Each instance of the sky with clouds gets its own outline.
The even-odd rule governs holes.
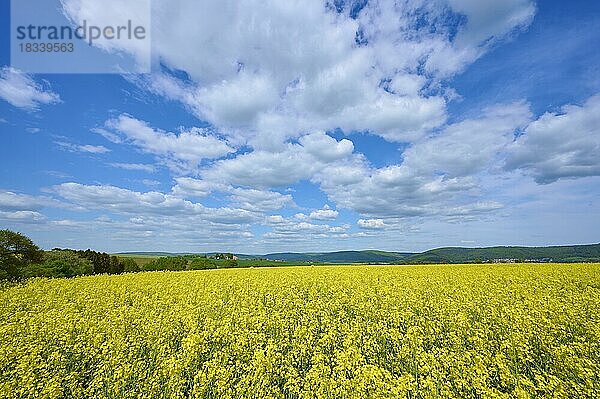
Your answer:
[[[29,74],[9,66],[9,2],[1,2],[0,77],[0,226],[23,232],[44,247],[92,248],[107,251],[228,251],[257,254],[278,251],[319,251],[361,249],[417,251],[444,246],[531,245],[594,243],[600,238],[600,3],[587,1],[395,0],[152,0],[151,74]],[[100,11],[91,0],[61,0],[66,15],[76,23],[92,13],[102,20],[143,7],[144,0],[105,0]],[[133,46],[103,51],[125,52],[141,60],[146,49]]]

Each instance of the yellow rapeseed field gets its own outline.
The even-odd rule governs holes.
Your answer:
[[[600,264],[516,265],[310,267],[151,273],[50,280],[32,280],[19,286],[5,287],[0,292],[0,398],[326,398],[596,398],[600,397]]]

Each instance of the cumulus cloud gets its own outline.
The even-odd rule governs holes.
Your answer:
[[[431,2],[408,0],[399,5],[393,0],[327,3],[320,0],[300,1],[210,0],[200,3],[188,0],[154,1],[153,34],[153,54],[167,69],[185,72],[185,78],[167,73],[154,74],[136,80],[139,85],[151,91],[182,102],[194,113],[228,135],[257,146],[269,143],[265,136],[281,143],[308,131],[336,129],[364,131],[380,135],[390,141],[411,141],[442,125],[446,119],[446,102],[442,93],[431,84],[456,73],[485,53],[490,46],[529,24],[536,11],[532,0],[491,1],[441,0]],[[105,19],[112,14],[121,15],[125,6],[129,16],[136,2],[124,6],[118,0],[109,0],[99,13],[94,2],[89,0],[64,0],[66,14],[78,22],[94,11]],[[136,53],[140,49],[117,49]]]
[[[205,180],[196,179],[187,177],[179,177],[175,179],[175,184],[172,189],[172,194],[176,196],[183,197],[206,197],[218,188],[222,186]]]
[[[42,221],[46,219],[46,217],[40,213],[35,211],[18,211],[10,212],[0,211],[0,220],[4,220],[10,222],[30,223],[34,223]]]
[[[315,210],[313,211],[309,214],[309,218],[315,220],[336,220],[339,214],[338,211],[331,209],[329,205],[325,205],[322,209]]]
[[[38,83],[29,75],[10,67],[2,67],[0,70],[0,97],[15,107],[21,108],[32,111],[38,110],[41,104],[54,104],[60,102],[60,97],[50,89],[48,83]]]
[[[254,212],[267,212],[277,210],[289,205],[294,205],[292,196],[288,194],[283,194],[274,191],[234,187],[230,185],[204,180],[185,177],[180,177],[175,179],[176,184],[172,187],[172,194],[181,198],[206,197],[214,192],[218,192],[227,194],[230,202],[238,208]]]
[[[177,133],[168,132],[152,128],[145,122],[126,115],[122,115],[106,122],[106,127],[121,135],[124,140],[136,146],[146,153],[154,154],[164,161],[167,165],[176,170],[195,170],[203,159],[219,158],[236,151],[228,143],[215,135],[212,131],[195,127],[188,130],[182,130]]]
[[[81,209],[90,210],[100,210],[123,215],[138,215],[172,217],[201,217],[208,221],[225,224],[232,224],[249,223],[257,220],[257,216],[247,210],[231,208],[210,208],[198,203],[155,191],[143,192],[134,191],[109,185],[86,185],[75,183],[65,183],[53,187],[52,191]]]
[[[48,218],[41,212],[45,208],[60,207],[63,205],[54,199],[46,196],[37,196],[4,190],[0,190],[0,219],[10,225],[27,224],[35,224],[44,223]]]
[[[469,214],[476,215],[497,210],[499,206],[482,206],[477,198],[479,186],[478,175],[485,172],[492,171],[500,165],[506,146],[512,142],[515,133],[527,125],[531,117],[529,108],[525,103],[498,105],[484,110],[481,117],[462,121],[449,125],[435,134],[415,142],[403,153],[403,163],[375,169],[359,157],[328,165],[313,179],[339,207],[351,209],[366,217],[358,226],[368,228],[367,220],[384,220],[422,216],[465,217]]]
[[[201,173],[205,179],[213,181],[223,181],[242,186],[261,187],[279,187],[305,179],[309,179],[327,164],[351,156],[354,148],[352,142],[345,139],[338,141],[322,132],[318,132],[301,137],[298,143],[287,143],[282,150],[277,152],[269,151],[255,151],[229,159],[219,161]]]
[[[358,219],[357,224],[360,228],[370,230],[382,230],[386,228],[387,226],[384,220],[382,219]]]
[[[509,148],[509,156],[506,162],[506,169],[511,170],[520,169],[526,173],[532,175],[536,182],[542,184],[552,183],[562,178],[573,178],[600,175],[600,94],[590,98],[581,105],[566,105],[557,113],[548,112],[530,124]]]
[[[403,153],[404,161],[403,165],[415,173],[442,174],[452,177],[469,176],[491,167],[494,160],[505,147],[512,142],[516,131],[525,127],[530,120],[531,113],[527,104],[520,102],[511,104],[499,105],[484,109],[480,117],[466,120],[449,125],[438,134],[415,143]]]
[[[268,213],[295,206],[292,194],[283,194],[283,188],[302,180],[316,184],[336,209],[349,209],[359,214],[360,234],[374,234],[416,216],[436,216],[450,220],[463,220],[499,210],[503,204],[482,198],[481,176],[496,171],[509,151],[512,155],[507,167],[536,173],[539,163],[520,163],[526,151],[513,148],[535,136],[528,105],[522,102],[485,108],[480,116],[448,124],[447,103],[454,95],[449,78],[459,73],[497,43],[528,27],[536,11],[533,0],[482,1],[460,0],[408,1],[376,0],[365,2],[210,0],[199,3],[188,0],[154,1],[153,54],[163,67],[161,72],[127,79],[147,91],[178,102],[212,127],[162,130],[124,113],[93,130],[113,143],[133,145],[173,170],[176,178],[170,193],[132,191],[110,186],[60,185],[54,192],[82,208],[103,209],[132,218],[128,223],[151,223],[190,224],[174,220],[179,216],[227,225],[216,217],[232,217],[231,226],[261,221],[271,227],[264,240],[299,239],[304,234],[314,237],[348,237],[350,226],[332,226],[321,222],[338,219],[338,211],[327,207],[285,217]],[[377,168],[359,153],[350,139],[336,139],[327,133],[337,129],[350,136],[354,132],[373,134],[391,142],[408,143],[399,163]],[[66,13],[76,21],[97,8],[91,0],[64,0]],[[135,1],[125,6],[114,0],[103,3],[102,17],[135,7]],[[225,200],[229,208],[208,208],[196,201]],[[514,136],[526,132],[513,143]]]
[[[286,206],[295,204],[291,195],[286,195],[272,191],[251,189],[233,188],[229,190],[231,194],[230,198],[235,205],[240,208],[243,209],[256,212],[265,212],[278,210]]]
[[[75,25],[79,25],[86,21],[88,25],[103,26],[127,26],[131,19],[138,26],[147,27],[144,33],[146,40],[129,40],[109,39],[102,36],[94,40],[94,45],[108,52],[119,53],[126,53],[132,55],[140,72],[148,70],[151,65],[147,65],[151,56],[151,47],[148,43],[151,39],[153,31],[151,23],[151,2],[147,0],[129,0],[125,2],[116,0],[109,0],[101,5],[93,0],[60,0],[63,15]]]
[[[16,193],[11,191],[0,190],[0,210],[9,212],[22,211],[38,211],[45,207],[58,205],[57,201],[56,201],[51,198],[43,196],[35,196],[27,194]]]
[[[264,234],[262,239],[280,241],[312,239],[319,238],[343,237],[348,236],[348,232],[351,226],[347,224],[343,224],[338,226],[320,223],[318,224],[305,221],[299,221],[296,217],[286,218],[280,215],[266,217],[266,225],[271,227],[271,231]]]

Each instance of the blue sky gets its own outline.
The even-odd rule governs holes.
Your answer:
[[[107,251],[231,251],[242,253],[368,249],[419,251],[442,246],[533,245],[594,243],[600,241],[600,50],[600,3],[585,1],[573,2],[514,0],[504,2],[460,0],[347,2],[213,1],[152,1],[151,74],[33,74],[10,66],[10,10],[7,0],[0,4],[0,80],[0,227],[24,232],[44,247],[92,248]],[[75,23],[92,15],[102,22],[144,6],[144,0],[133,0],[126,11],[118,0],[109,0],[105,11],[94,10],[92,0],[65,0],[66,13]],[[134,46],[110,47],[104,51],[139,58],[143,49]]]

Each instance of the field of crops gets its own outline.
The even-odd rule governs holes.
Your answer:
[[[529,265],[300,267],[275,269],[246,269],[185,272],[161,272],[55,280],[36,280],[0,290],[0,397],[97,398],[434,398],[438,397],[485,398],[541,397],[546,398],[600,398],[600,264],[572,265]]]

